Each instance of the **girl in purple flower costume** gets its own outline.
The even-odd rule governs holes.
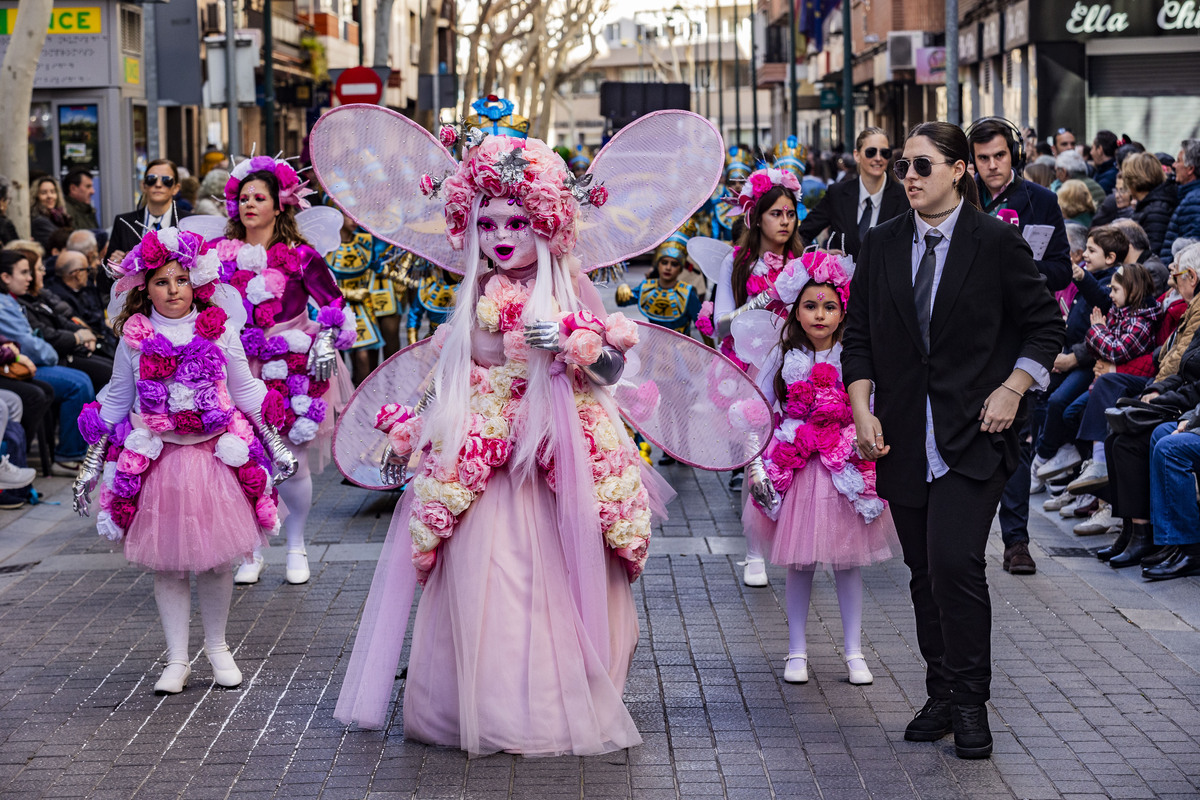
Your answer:
[[[240,336],[253,372],[282,396],[287,406],[281,433],[300,463],[298,473],[279,491],[288,513],[283,523],[287,539],[286,581],[295,584],[307,583],[310,575],[303,533],[312,500],[312,473],[321,471],[328,458],[335,417],[352,391],[346,370],[337,370],[337,352],[355,344],[355,321],[326,262],[297,225],[296,213],[311,214],[306,196],[312,193],[288,162],[258,155],[236,165],[224,190],[229,221],[224,238],[215,244],[223,278],[240,291],[244,299],[248,320]],[[262,554],[256,551],[235,574],[236,584],[256,583],[263,567]],[[307,308],[310,300],[319,310],[315,321],[309,318]]]
[[[297,464],[276,429],[284,420],[282,398],[251,374],[239,337],[244,314],[238,293],[217,283],[220,262],[198,234],[167,228],[148,234],[123,260],[114,293],[124,301],[113,328],[121,339],[115,358],[113,377],[96,402],[85,406],[78,425],[90,447],[74,486],[75,511],[87,516],[90,492],[99,484],[97,527],[102,536],[123,543],[127,559],[155,570],[155,595],[167,641],[167,665],[154,690],[160,694],[179,693],[186,685],[191,672],[188,634],[190,611],[189,572],[195,572],[205,634],[205,649],[218,685],[235,688],[242,680],[224,636],[232,592],[231,563],[252,552],[278,530],[276,482],[294,473]]]

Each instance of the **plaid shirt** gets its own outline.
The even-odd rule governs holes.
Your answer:
[[[1119,365],[1151,352],[1155,345],[1157,329],[1162,313],[1161,307],[1156,302],[1137,309],[1115,306],[1108,311],[1106,324],[1093,324],[1087,332],[1085,339],[1088,348],[1097,358]]]

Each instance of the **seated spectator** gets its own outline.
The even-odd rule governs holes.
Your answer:
[[[111,290],[113,282],[105,270],[101,269],[103,256],[96,237],[92,231],[74,231],[67,239],[67,249],[82,253],[86,257],[89,268],[89,285],[93,287],[101,300],[106,306],[111,295]]]
[[[97,348],[99,341],[95,333],[78,318],[72,318],[71,308],[56,296],[44,290],[45,269],[41,258],[40,245],[34,242],[17,240],[4,247],[18,253],[33,265],[31,282],[26,294],[17,297],[34,332],[54,348],[59,358],[59,364],[77,369],[87,374],[92,382],[94,391],[98,391],[111,380],[113,366],[112,353],[106,354]]]
[[[28,499],[28,491],[36,475],[36,470],[27,467],[26,461],[27,445],[25,432],[22,426],[23,402],[17,394],[0,388],[0,456],[0,509],[11,510],[21,507]]]
[[[1055,173],[1053,167],[1035,162],[1026,166],[1022,174],[1025,180],[1035,183],[1044,187],[1049,188],[1055,179]]]
[[[1088,176],[1086,163],[1082,156],[1072,149],[1058,154],[1055,159],[1056,181],[1050,188],[1055,191],[1064,183],[1070,180],[1080,180],[1085,184],[1093,199],[1093,206],[1097,207],[1105,201],[1106,193],[1095,181]]]
[[[64,251],[56,261],[54,274],[47,273],[45,291],[54,295],[70,308],[70,317],[79,318],[101,341],[102,345],[97,347],[101,354],[113,357],[116,351],[117,340],[107,323],[105,303],[101,299],[97,288],[91,278],[93,272],[84,256],[77,251]]]
[[[1114,132],[1107,130],[1100,130],[1095,135],[1090,152],[1095,170],[1093,177],[1096,182],[1108,195],[1114,191],[1118,166],[1116,160],[1116,153],[1118,145],[1118,137]]]
[[[7,216],[10,198],[11,182],[5,177],[0,174],[0,246],[18,238],[18,233],[13,223]]]
[[[1141,226],[1131,219],[1120,219],[1113,222],[1113,226],[1121,230],[1129,241],[1129,249],[1124,264],[1140,264],[1148,271],[1154,282],[1154,296],[1160,296],[1167,291],[1169,282],[1169,269],[1149,247],[1149,240]]]
[[[1070,179],[1061,184],[1056,192],[1059,204],[1065,221],[1076,222],[1087,227],[1091,226],[1096,207],[1086,185],[1078,179]]]
[[[66,249],[69,238],[72,232],[68,229],[64,228],[59,228],[54,231],[49,238],[48,245],[43,245],[46,253],[44,260],[48,275],[53,275],[55,272],[55,263],[58,255]]]
[[[1178,204],[1177,185],[1172,181],[1166,181],[1159,160],[1149,153],[1140,153],[1128,157],[1121,168],[1121,178],[1128,189],[1135,209],[1131,218],[1143,228],[1150,242],[1150,251],[1157,253],[1161,251],[1173,212]]]
[[[17,395],[22,400],[23,414],[23,426],[28,433],[33,434],[40,431],[45,412],[50,409],[55,399],[55,393],[50,385],[36,378],[37,367],[29,358],[21,353],[19,345],[0,334],[0,390],[7,391]],[[5,368],[16,361],[35,377],[19,380],[11,376]]]
[[[52,176],[44,175],[32,181],[31,233],[33,239],[47,248],[49,242],[49,238],[54,231],[61,228],[74,229],[71,220],[65,209],[57,181]]]
[[[1200,237],[1200,139],[1187,139],[1183,141],[1175,163],[1175,171],[1179,202],[1171,218],[1160,253],[1164,262],[1169,264],[1172,259],[1172,245],[1178,237]]]
[[[64,180],[64,187],[66,194],[65,205],[67,213],[70,218],[72,227],[76,230],[99,228],[96,211],[91,202],[95,192],[94,187],[94,181],[90,171],[85,168],[77,168],[69,171]]]
[[[75,424],[85,404],[95,399],[92,383],[86,374],[78,370],[58,364],[58,355],[52,346],[34,333],[17,298],[26,294],[33,281],[33,273],[27,258],[13,250],[0,250],[0,334],[17,343],[22,354],[27,356],[37,368],[37,377],[52,386],[59,406],[60,431],[55,456],[56,464],[70,475],[75,475],[86,452],[87,445]]]

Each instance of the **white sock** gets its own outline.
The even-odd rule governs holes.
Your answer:
[[[1097,441],[1093,443],[1092,456],[1095,463],[1099,465],[1105,464],[1105,446],[1103,441]]]

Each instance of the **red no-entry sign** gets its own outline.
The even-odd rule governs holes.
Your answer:
[[[335,83],[334,91],[341,103],[378,103],[382,96],[383,88],[383,82],[377,73],[368,67],[356,66],[344,70],[338,77]]]

